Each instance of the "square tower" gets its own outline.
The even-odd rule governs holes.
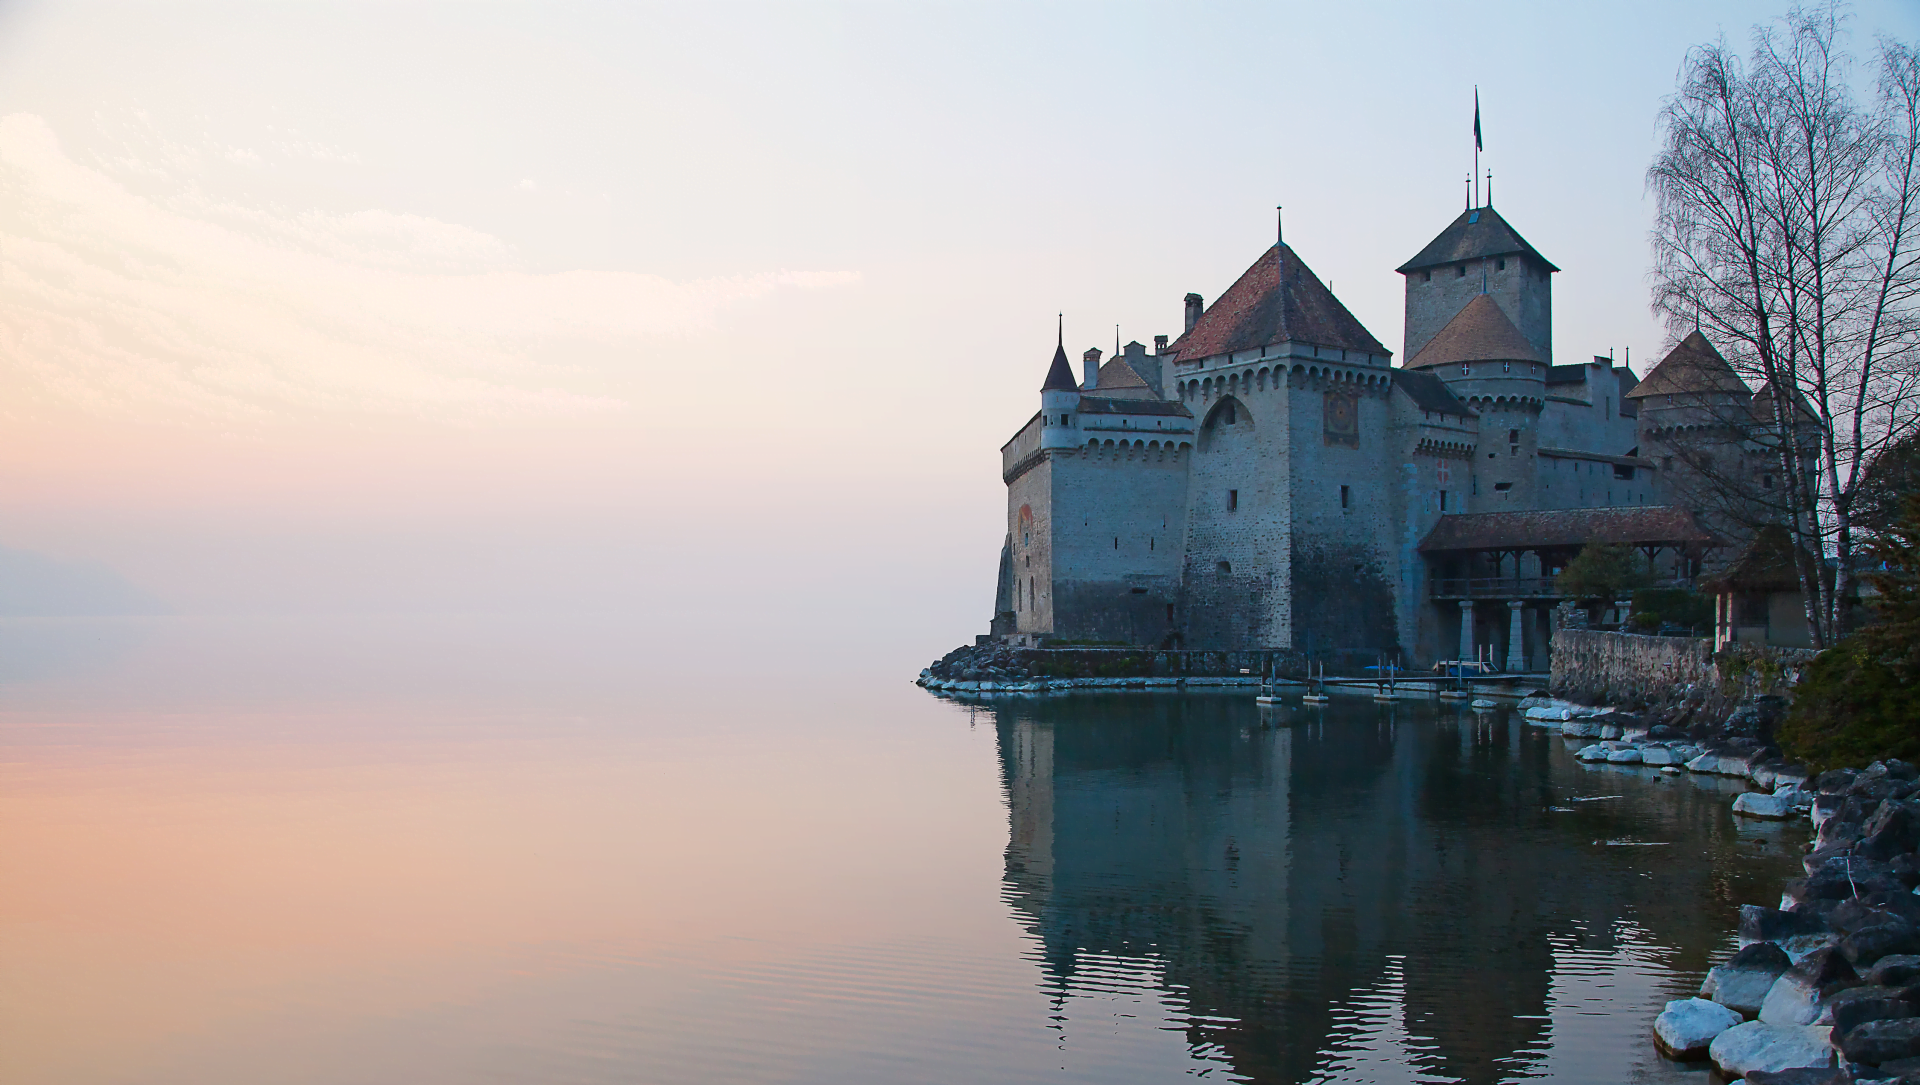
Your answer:
[[[1540,361],[1552,364],[1551,275],[1559,270],[1528,243],[1490,205],[1465,211],[1413,258],[1397,269],[1405,278],[1405,341],[1402,357],[1412,359],[1477,296],[1487,293],[1532,346]]]

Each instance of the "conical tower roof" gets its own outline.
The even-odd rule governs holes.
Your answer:
[[[1347,309],[1288,246],[1281,242],[1270,248],[1200,316],[1196,324],[1168,348],[1182,359],[1194,360],[1235,351],[1294,341],[1390,357],[1390,353]]]
[[[1561,270],[1548,261],[1490,206],[1466,210],[1415,256],[1396,270],[1404,275],[1415,271],[1490,257],[1518,254],[1529,256],[1553,272]]]
[[[1541,356],[1488,294],[1476,296],[1423,347],[1406,366],[1412,370],[1464,362],[1501,361],[1543,362]]]
[[[1057,346],[1046,378],[1041,388],[1041,392],[1052,391],[1079,391],[1078,384],[1074,378],[1071,366],[1065,353],[1062,333],[1062,337]]]
[[[1738,375],[1700,331],[1696,330],[1687,336],[1669,352],[1625,398],[1640,399],[1658,395],[1690,395],[1717,394],[1750,395],[1750,390]]]

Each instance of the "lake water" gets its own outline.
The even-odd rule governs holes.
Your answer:
[[[1735,824],[1726,784],[1577,764],[1562,741],[1499,713],[1356,700],[1262,714],[1249,694],[1071,695],[966,705],[912,687],[919,661],[829,644],[754,667],[668,631],[554,619],[14,621],[0,629],[0,1082],[374,1085],[479,1083],[1149,1082],[1706,1081],[1655,1057],[1646,1035],[1662,1000],[1690,993],[1714,955],[1727,953],[1738,903],[1773,901],[1807,837],[1804,827]]]

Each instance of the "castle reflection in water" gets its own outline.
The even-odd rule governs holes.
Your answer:
[[[1089,962],[1134,961],[1173,1002],[1190,1048],[1230,1064],[1232,1073],[1261,1083],[1323,1080],[1371,1039],[1352,1027],[1392,987],[1399,1071],[1426,1080],[1488,1082],[1539,1073],[1553,1048],[1582,1043],[1579,1026],[1554,1017],[1556,973],[1571,955],[1590,962],[1617,951],[1624,931],[1650,943],[1677,993],[1725,943],[1741,902],[1768,900],[1793,864],[1788,839],[1744,836],[1726,812],[1726,796],[1685,781],[1585,770],[1550,736],[1507,716],[1339,699],[1327,709],[1258,709],[1247,696],[1114,695],[1024,701],[991,706],[1010,817],[1003,896],[1033,938],[1046,983],[1063,1005],[1089,978]]]

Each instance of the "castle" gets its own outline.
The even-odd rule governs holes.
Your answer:
[[[1026,643],[1071,641],[1400,657],[1407,664],[1482,656],[1512,671],[1545,668],[1556,594],[1552,578],[1589,541],[1635,545],[1665,577],[1686,579],[1721,539],[1675,498],[1683,472],[1661,442],[1701,410],[1701,392],[1747,401],[1747,388],[1698,332],[1685,339],[1642,381],[1606,357],[1557,366],[1552,355],[1552,264],[1488,204],[1466,209],[1404,265],[1405,341],[1401,366],[1283,240],[1266,250],[1212,305],[1187,294],[1183,335],[1128,345],[1112,359],[1087,350],[1078,381],[1061,341],[1040,390],[1040,410],[1001,448],[1009,511],[991,635]]]

